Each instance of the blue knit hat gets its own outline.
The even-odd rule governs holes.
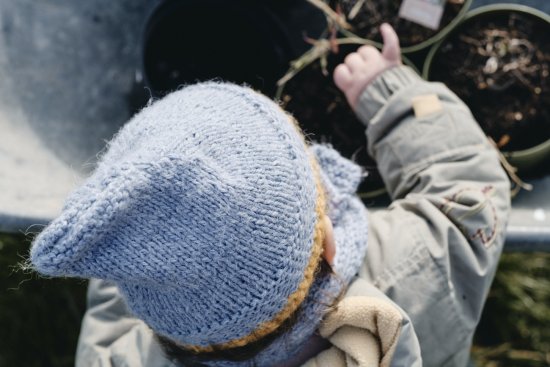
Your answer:
[[[177,91],[141,111],[114,138],[92,176],[68,198],[62,213],[36,239],[31,250],[31,260],[38,272],[53,276],[95,277],[115,281],[131,310],[156,332],[191,350],[200,352],[241,346],[260,339],[274,331],[300,306],[304,312],[298,324],[283,336],[286,356],[314,332],[324,312],[319,305],[331,301],[358,270],[366,248],[366,211],[354,193],[361,177],[361,170],[327,146],[308,147],[291,118],[269,99],[247,88],[222,83],[202,83]],[[339,278],[315,279],[314,273],[320,260],[323,240],[322,217],[325,213],[332,219],[337,249],[334,268]],[[282,360],[280,341],[276,341],[259,356],[267,365]]]

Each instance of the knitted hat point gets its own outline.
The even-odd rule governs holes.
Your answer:
[[[321,257],[323,236],[321,219],[326,212],[333,221],[336,244],[335,270],[347,283],[359,268],[366,244],[366,211],[354,193],[361,176],[360,169],[326,146],[308,147],[302,135],[278,105],[252,90],[234,85],[209,82],[186,87],[141,110],[111,141],[96,170],[67,200],[62,213],[36,239],[31,250],[31,261],[39,272],[50,275],[108,279],[116,283],[133,313],[144,321],[156,332],[192,350],[209,351],[213,345],[231,348],[257,340],[272,332],[300,307],[304,309],[327,288],[337,290],[336,282],[320,283],[313,276]],[[314,331],[307,325],[287,337],[295,342]],[[268,347],[263,356],[273,355],[274,351]],[[319,323],[321,315],[315,314],[313,322]]]

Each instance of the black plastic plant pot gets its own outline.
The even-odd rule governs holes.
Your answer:
[[[396,31],[399,37],[403,54],[412,53],[425,49],[441,39],[462,20],[471,6],[472,0],[447,0],[439,27],[434,30],[399,17],[399,10],[403,0],[332,0],[334,8],[343,13],[347,21],[353,28],[349,30],[358,37],[372,41],[379,47],[381,43],[381,37],[379,33],[379,26],[385,22],[390,23]]]
[[[543,165],[550,157],[550,62],[550,44],[547,40],[550,29],[550,16],[529,7],[507,4],[479,8],[469,13],[458,27],[430,50],[425,63],[423,74],[426,79],[443,82],[461,98],[470,108],[485,133],[494,140],[499,148],[513,165],[523,173],[548,174],[548,168]]]
[[[309,31],[312,36],[317,36],[326,25],[325,19],[319,11],[308,5],[309,13],[303,9],[303,2],[284,0],[279,2],[240,0],[229,1],[221,0],[170,0],[161,3],[150,17],[145,30],[143,58],[145,82],[156,96],[162,95],[174,90],[183,85],[200,81],[219,79],[248,85],[269,95],[274,95],[276,82],[288,68],[289,61],[298,56],[303,50],[297,50],[296,39],[306,47],[302,33]]]

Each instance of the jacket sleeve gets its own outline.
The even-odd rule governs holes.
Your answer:
[[[103,280],[91,279],[88,289],[88,308],[83,320],[77,349],[75,365],[79,367],[100,367],[121,366],[143,367],[147,366],[170,367],[175,365],[165,358],[158,344],[154,341],[152,332],[143,322],[131,315],[117,287],[113,284]]]
[[[499,163],[498,156],[475,121],[467,107],[442,84],[423,81],[410,68],[399,66],[384,72],[360,96],[357,113],[366,126],[369,153],[376,159],[382,177],[393,201],[387,209],[371,210],[369,226],[370,230],[368,252],[360,276],[375,285],[407,313],[413,324],[420,343],[424,366],[465,366],[468,360],[471,341],[493,278],[504,241],[504,232],[510,208],[509,180]]]

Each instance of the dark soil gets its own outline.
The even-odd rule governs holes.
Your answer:
[[[550,84],[549,80],[550,44],[547,40],[550,25],[532,16],[507,12],[500,12],[473,19],[461,27],[444,45],[435,56],[429,78],[435,80],[444,82],[469,106],[485,133],[494,139],[502,151],[514,151],[529,148],[550,139]]]
[[[377,170],[375,161],[367,154],[366,143],[365,127],[357,118],[346,100],[345,96],[336,86],[332,80],[333,69],[343,61],[346,55],[356,50],[358,46],[340,46],[339,53],[329,55],[327,69],[328,73],[324,76],[319,61],[314,62],[295,76],[286,84],[281,98],[286,109],[294,115],[307,136],[312,140],[325,143],[329,143],[343,155],[359,164],[370,173],[359,188],[359,192],[373,191],[385,187]]]
[[[334,9],[340,7],[342,13],[346,15],[346,20],[355,28],[351,31],[363,38],[382,42],[379,32],[380,25],[385,22],[390,23],[394,28],[399,36],[400,42],[402,47],[406,47],[416,45],[432,37],[451,22],[459,13],[465,3],[455,0],[447,2],[438,30],[433,30],[407,20],[398,17],[398,15],[402,0],[365,0],[360,10],[355,17],[350,18],[350,14],[358,0],[332,0]]]

